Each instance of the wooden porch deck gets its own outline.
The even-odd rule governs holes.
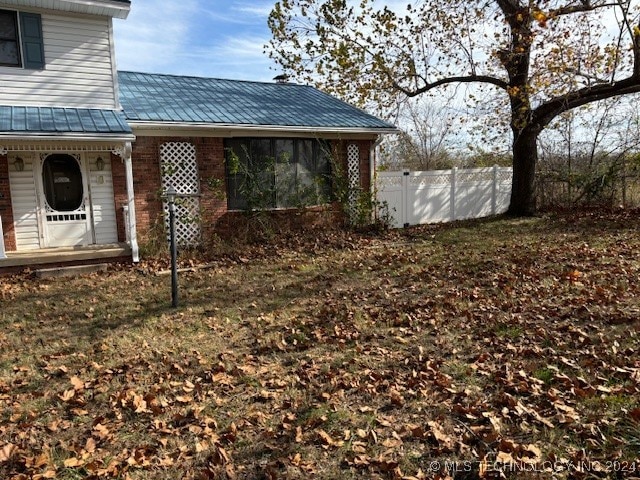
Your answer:
[[[127,243],[117,243],[115,244],[96,245],[77,247],[67,247],[20,251],[6,252],[7,259],[0,259],[0,274],[27,268],[51,266],[67,266],[114,261],[117,259],[127,260],[131,260],[131,249]]]

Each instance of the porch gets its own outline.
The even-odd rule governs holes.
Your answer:
[[[68,265],[79,265],[117,259],[138,262],[138,257],[131,157],[131,144],[123,139],[113,140],[82,139],[77,141],[33,140],[24,143],[8,140],[0,146],[0,273],[9,273],[26,267]],[[113,173],[118,156],[122,159],[116,184]]]
[[[132,249],[127,243],[115,243],[114,244],[50,248],[34,250],[5,252],[6,258],[0,258],[0,274],[9,273],[27,268],[59,266],[68,266],[98,263],[105,261],[111,262],[118,260],[132,262]]]

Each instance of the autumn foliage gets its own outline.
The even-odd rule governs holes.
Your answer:
[[[273,37],[267,48],[272,58],[288,73],[304,81],[313,82],[347,99],[391,111],[408,97],[431,94],[436,105],[449,87],[472,102],[479,99],[485,108],[476,120],[494,135],[496,125],[508,126],[514,170],[510,214],[531,216],[536,210],[534,187],[539,134],[560,114],[587,104],[640,91],[640,3],[636,0],[494,0],[479,2],[460,0],[426,0],[418,2],[381,2],[374,0],[283,0],[276,3],[268,20]]]
[[[640,212],[591,212],[523,220],[505,219],[416,228],[375,237],[334,231],[286,238],[269,245],[239,251],[180,276],[182,309],[170,309],[168,275],[156,275],[155,263],[113,268],[108,274],[66,280],[36,281],[25,275],[0,280],[0,479],[219,479],[372,478],[391,479],[500,478],[564,478],[637,478],[640,449],[640,260]]]

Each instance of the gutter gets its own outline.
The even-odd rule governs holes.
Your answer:
[[[126,19],[130,11],[131,7],[130,1],[104,0],[59,0],[54,2],[50,0],[46,2],[38,2],[41,7],[59,11],[68,11],[76,13],[94,14],[101,15],[107,15],[121,19]],[[24,0],[6,0],[2,3],[19,6],[24,6]],[[29,2],[32,4],[35,2]]]
[[[286,126],[264,125],[249,124],[245,125],[219,123],[189,122],[167,122],[145,121],[134,121],[128,120],[128,123],[132,129],[169,130],[179,131],[184,130],[202,130],[224,134],[229,134],[233,132],[246,133],[258,131],[280,133],[284,132],[301,133],[328,134],[367,134],[371,135],[390,134],[395,134],[400,132],[394,127],[382,128],[368,127],[328,127],[296,126],[292,125]]]
[[[119,134],[82,135],[75,133],[60,133],[56,134],[46,133],[28,133],[19,135],[12,133],[0,133],[0,141],[8,140],[9,141],[67,141],[103,142],[130,142],[135,141],[136,138],[134,134],[123,135]]]

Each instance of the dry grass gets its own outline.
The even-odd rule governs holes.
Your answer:
[[[291,239],[217,260],[214,267],[180,275],[181,309],[170,309],[168,276],[155,276],[149,265],[114,269],[107,274],[68,280],[35,281],[27,277],[2,278],[0,321],[0,478],[91,478],[172,479],[183,478],[447,478],[475,478],[502,475],[521,478],[557,478],[633,478],[640,453],[640,259],[640,212],[599,214],[586,213],[521,220],[503,219],[415,229],[378,236],[331,234]],[[495,458],[507,463],[500,472],[490,471]],[[511,472],[527,465],[528,472]]]

